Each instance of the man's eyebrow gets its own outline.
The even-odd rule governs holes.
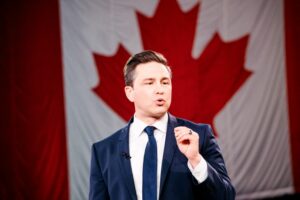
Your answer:
[[[154,80],[156,79],[154,78],[148,77],[150,78],[144,78],[143,81]]]
[[[148,78],[144,78],[143,81],[151,81],[155,80],[155,78],[149,77]],[[170,80],[170,77],[163,77],[159,80]]]
[[[160,79],[162,80],[170,80],[170,77],[164,77],[162,78]]]

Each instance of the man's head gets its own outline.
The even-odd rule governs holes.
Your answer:
[[[127,97],[130,101],[134,103],[135,109],[135,115],[139,118],[145,121],[149,119],[156,119],[162,117],[168,110],[170,106],[171,100],[172,87],[171,78],[171,69],[167,65],[167,61],[164,56],[158,53],[151,51],[144,51],[133,56],[128,60],[124,68],[125,88],[125,92]]]
[[[128,86],[133,86],[133,84],[135,68],[140,64],[152,62],[155,62],[160,63],[166,67],[170,74],[171,76],[171,70],[168,65],[167,60],[162,54],[149,50],[147,50],[140,53],[138,53],[130,57],[126,63],[123,71],[124,73],[125,85]]]

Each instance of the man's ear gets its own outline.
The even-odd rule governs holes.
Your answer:
[[[130,102],[134,102],[134,94],[133,87],[131,86],[125,86],[125,88],[124,88],[126,96]]]

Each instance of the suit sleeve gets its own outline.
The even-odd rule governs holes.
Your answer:
[[[90,183],[89,200],[109,200],[109,197],[107,187],[102,174],[101,167],[99,163],[97,152],[95,145],[95,143],[92,147],[91,154],[91,159],[90,178]]]
[[[225,200],[235,200],[235,190],[231,183],[229,176],[228,176],[224,161],[219,147],[214,136],[213,135],[212,130],[209,125],[205,126],[204,134],[199,137],[204,137],[201,149],[201,154],[207,163],[208,176],[206,180],[198,185],[199,189],[198,192],[203,194],[200,196],[204,196],[208,199]]]

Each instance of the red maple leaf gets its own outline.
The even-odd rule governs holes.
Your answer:
[[[248,40],[248,35],[233,42],[223,42],[217,33],[214,36],[198,59],[192,58],[191,51],[193,46],[197,15],[200,5],[195,6],[192,10],[187,13],[183,13],[176,2],[172,0],[163,0],[160,3],[153,18],[148,18],[141,14],[137,13],[144,49],[150,49],[164,54],[168,60],[173,72],[173,92],[172,105],[170,110],[172,114],[197,122],[213,124],[213,120],[216,115],[220,111],[246,80],[250,76],[251,72],[244,69],[245,53]],[[123,67],[130,54],[120,45],[116,54],[112,57],[107,57],[94,53],[94,57],[98,70],[101,82],[94,90],[108,105],[126,121],[133,115],[134,111],[133,106],[126,98],[124,92]]]

